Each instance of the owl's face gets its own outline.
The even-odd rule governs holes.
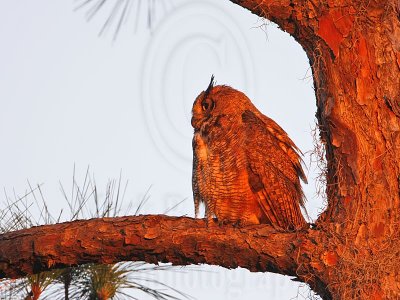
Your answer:
[[[241,92],[224,85],[214,86],[213,78],[212,76],[210,84],[206,90],[200,93],[193,104],[191,124],[195,130],[199,130],[204,123],[211,125],[217,121],[219,116],[225,116],[233,119],[236,117],[241,118],[241,114],[247,109],[255,109],[248,97]]]

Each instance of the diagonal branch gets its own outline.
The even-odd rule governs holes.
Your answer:
[[[300,27],[307,27],[310,25],[309,19],[314,17],[320,13],[318,13],[322,6],[320,0],[311,0],[313,1],[305,0],[261,0],[230,0],[231,2],[249,10],[253,13],[261,17],[272,21],[279,25],[284,30],[293,35],[297,35],[297,31],[303,29]]]
[[[230,0],[232,2],[239,5],[262,17],[265,17],[269,19],[274,19],[285,20],[289,18],[292,13],[294,5],[293,5],[291,0],[267,0],[263,1],[255,0]]]
[[[252,226],[241,228],[227,226],[206,228],[204,220],[182,217],[170,217],[162,215],[138,216],[84,220],[35,227],[0,235],[0,278],[16,278],[53,268],[88,263],[115,263],[121,261],[145,261],[149,263],[169,262],[175,265],[204,264],[218,265],[231,269],[239,266],[252,271],[268,271],[293,276],[314,286],[320,285],[316,278],[308,278],[312,265],[310,258],[306,253],[313,253],[317,251],[318,230],[307,230],[296,232],[279,232],[267,225]]]

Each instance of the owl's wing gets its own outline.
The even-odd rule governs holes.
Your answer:
[[[302,153],[300,150],[288,136],[286,132],[274,121],[266,116],[260,113],[257,117],[265,124],[266,129],[270,132],[272,136],[276,138],[280,148],[287,154],[297,174],[303,182],[307,184],[307,179],[303,170],[302,165],[303,161],[301,157]]]
[[[305,221],[300,209],[304,202],[304,195],[300,183],[299,176],[305,179],[304,173],[301,167],[301,160],[296,147],[283,130],[272,120],[262,115],[258,116],[251,111],[247,110],[242,115],[242,119],[247,147],[245,147],[247,162],[248,181],[251,189],[255,195],[266,217],[271,224],[287,229],[291,229],[301,227]]]

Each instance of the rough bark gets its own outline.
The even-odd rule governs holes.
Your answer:
[[[160,215],[139,216],[83,220],[52,225],[40,226],[4,234],[0,238],[0,278],[16,278],[54,268],[59,268],[92,262],[105,263],[115,263],[121,261],[145,261],[151,263],[170,262],[176,265],[201,264],[212,264],[231,269],[239,266],[257,272],[274,272],[296,277],[300,280],[309,282],[319,292],[324,294],[325,286],[319,282],[317,277],[309,278],[310,271],[317,265],[330,263],[320,257],[329,256],[323,247],[318,247],[318,231],[308,230],[293,232],[279,232],[267,225],[238,228],[230,226],[216,226],[207,227],[204,220],[181,217],[171,217]]]
[[[325,145],[328,165],[327,176],[327,190],[328,206],[317,222],[318,227],[325,230],[326,245],[338,256],[330,277],[320,278],[325,283],[335,299],[370,299],[385,298],[392,299],[400,297],[399,251],[400,185],[400,7],[400,1],[316,0],[283,0],[273,1],[245,0],[234,2],[277,23],[282,29],[288,32],[302,45],[308,56],[312,67],[317,104],[317,113],[322,139]]]
[[[316,222],[316,228],[292,233],[278,232],[265,225],[244,228],[222,227],[207,228],[202,220],[156,216],[149,216],[81,221],[41,227],[0,235],[0,277],[17,277],[51,268],[91,262],[115,262],[123,260],[143,260],[149,262],[170,262],[181,265],[205,263],[218,265],[228,268],[243,267],[253,271],[268,271],[293,276],[307,283],[325,299],[400,299],[400,101],[400,4],[398,0],[337,0],[231,0],[258,15],[269,19],[293,36],[302,46],[307,54],[312,68],[317,102],[317,116],[328,162],[327,177],[327,209]]]

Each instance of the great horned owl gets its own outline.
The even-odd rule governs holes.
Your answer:
[[[196,218],[199,213],[199,206],[202,201],[205,205],[205,214],[209,223],[215,215],[219,223],[233,223],[244,225],[267,223],[279,228],[288,229],[294,229],[302,227],[306,223],[299,206],[304,206],[304,196],[299,178],[307,182],[301,163],[300,151],[280,126],[271,119],[262,114],[252,103],[246,95],[228,86],[222,85],[214,86],[214,77],[212,77],[208,88],[197,97],[193,105],[191,123],[194,129],[193,146],[193,167],[192,184]]]

